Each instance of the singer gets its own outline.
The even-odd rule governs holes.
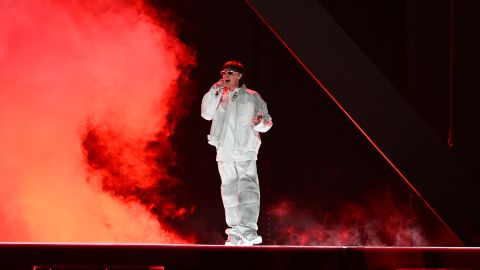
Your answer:
[[[239,61],[229,61],[224,64],[220,73],[221,79],[213,85],[203,98],[201,106],[201,116],[207,120],[212,120],[210,133],[207,137],[208,143],[216,147],[217,152],[216,159],[221,180],[221,194],[225,212],[225,218],[228,226],[226,230],[227,238],[225,245],[235,245],[250,246],[262,243],[262,237],[257,233],[258,227],[257,223],[260,209],[260,190],[256,164],[257,156],[261,142],[259,132],[267,132],[272,126],[272,119],[267,110],[267,105],[257,92],[246,88],[243,82],[245,77],[245,68]]]

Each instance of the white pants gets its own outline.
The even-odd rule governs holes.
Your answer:
[[[218,161],[218,167],[221,180],[221,191],[222,199],[225,210],[225,214],[226,222],[229,227],[226,232],[229,236],[238,233],[246,237],[252,233],[256,233],[258,228],[257,223],[259,215],[260,205],[260,192],[256,164],[255,160],[243,161],[228,162]]]

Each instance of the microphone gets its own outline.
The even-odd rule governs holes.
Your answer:
[[[216,84],[215,82],[215,87],[216,85],[218,89],[216,89],[215,94],[215,96],[218,96],[219,92],[219,89],[221,89],[223,94],[224,91],[228,91],[229,88],[227,84],[230,80],[226,80],[220,79]]]
[[[224,83],[225,83],[223,79],[221,79],[213,86],[216,86],[215,92],[215,96],[218,96],[219,92],[219,89],[222,89],[222,93],[225,88]]]

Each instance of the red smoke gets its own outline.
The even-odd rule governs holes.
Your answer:
[[[299,245],[344,246],[424,246],[428,244],[422,235],[421,226],[417,224],[405,209],[396,204],[387,196],[370,199],[365,205],[347,202],[340,206],[336,207],[335,212],[331,209],[323,209],[319,207],[315,210],[310,206],[304,208],[289,201],[284,201],[276,204],[270,211],[272,227],[274,231],[275,239],[274,244]]]
[[[193,57],[171,32],[168,23],[159,23],[146,14],[151,14],[140,2],[108,0],[76,1],[46,0],[21,0],[17,1],[0,1],[2,16],[0,27],[0,182],[0,241],[89,241],[181,243],[195,241],[190,237],[182,237],[168,226],[165,221],[181,218],[193,210],[174,203],[173,191],[180,181],[169,176],[168,169],[174,162],[174,154],[168,139],[175,125],[174,110],[185,102],[177,93],[177,82],[184,71],[193,64]]]

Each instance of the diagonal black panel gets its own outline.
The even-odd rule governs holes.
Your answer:
[[[480,227],[479,206],[476,200],[479,185],[472,176],[467,173],[456,159],[403,98],[317,1],[313,0],[244,0],[289,50],[300,63],[385,159],[429,206],[444,223],[448,226],[468,245],[480,244],[480,235],[477,231]]]

